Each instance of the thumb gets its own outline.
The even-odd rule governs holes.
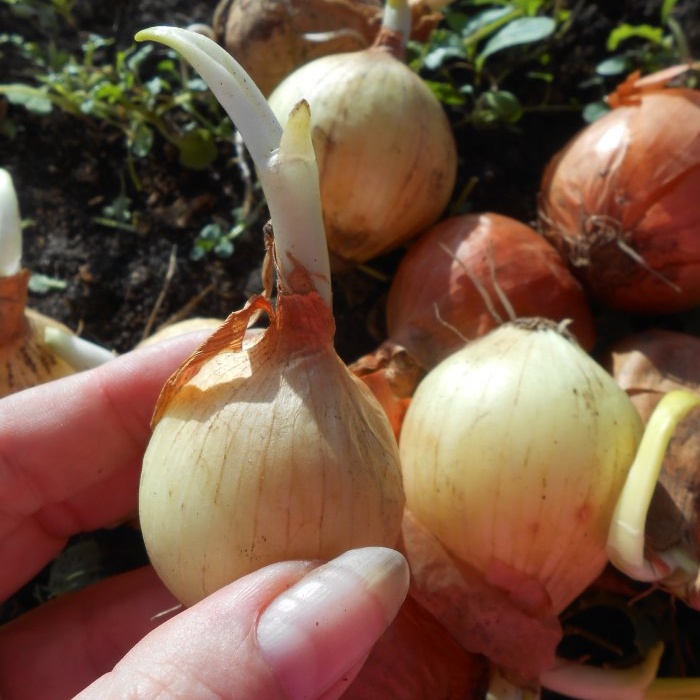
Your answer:
[[[370,547],[352,550],[321,566],[307,562],[289,562],[272,565],[238,580],[161,625],[137,644],[110,673],[100,678],[79,695],[76,700],[137,697],[141,700],[185,698],[189,700],[334,700],[346,690],[375,643],[394,618],[407,593],[409,581],[408,565],[402,555],[388,548]]]

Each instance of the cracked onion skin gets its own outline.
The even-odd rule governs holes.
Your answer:
[[[670,77],[677,77],[680,69],[640,78],[634,74],[608,99],[615,109],[580,131],[548,165],[541,184],[539,222],[544,235],[557,247],[593,297],[610,309],[638,313],[675,313],[700,305],[700,154],[700,90],[665,86]]]

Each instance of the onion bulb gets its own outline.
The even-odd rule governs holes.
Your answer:
[[[434,223],[447,205],[455,183],[457,159],[455,142],[449,122],[440,103],[421,79],[402,60],[411,14],[404,0],[390,0],[387,4],[382,27],[374,45],[369,49],[319,58],[301,67],[285,79],[271,94],[269,102],[278,119],[284,123],[292,107],[303,98],[311,105],[314,147],[319,164],[323,213],[330,253],[341,262],[362,263],[399,246]]]
[[[400,447],[407,507],[456,559],[465,562],[494,586],[508,590],[513,598],[536,595],[542,606],[557,614],[595,580],[607,563],[606,542],[612,513],[641,436],[642,422],[628,397],[593,359],[550,322],[536,319],[505,324],[448,357],[422,380],[408,409],[401,434]]]
[[[451,217],[437,224],[418,238],[401,261],[393,278],[387,299],[386,313],[388,337],[406,350],[422,366],[429,370],[462,346],[465,342],[484,335],[501,323],[519,317],[542,317],[556,321],[571,320],[569,329],[585,349],[592,349],[595,334],[591,314],[581,286],[570,273],[558,252],[532,228],[512,218],[493,213],[483,213]]]
[[[311,143],[309,105],[299,103],[282,131],[265,100],[231,56],[207,38],[185,30],[163,27],[139,32],[137,39],[155,39],[181,52],[203,76],[238,127],[255,162],[271,214],[278,279],[276,307],[264,296],[254,296],[242,310],[235,312],[171,377],[161,393],[153,418],[153,433],[144,457],[139,499],[140,518],[146,547],[154,567],[170,590],[187,606],[233,580],[270,563],[292,559],[329,559],[351,548],[368,545],[394,546],[399,538],[404,501],[397,445],[388,421],[369,390],[353,376],[334,351],[329,262],[320,206],[318,172]],[[265,331],[244,342],[248,321],[262,310],[271,321]]]
[[[55,320],[27,307],[30,272],[22,266],[22,236],[18,201],[12,178],[6,170],[0,168],[0,397],[53,380],[102,363],[114,357],[109,351],[76,337],[69,328]]]
[[[561,251],[585,285],[600,302],[613,309],[642,313],[672,313],[700,305],[700,207],[697,194],[700,189],[700,91],[682,87],[664,87],[669,78],[667,70],[660,78],[632,76],[609,100],[616,108],[581,131],[548,165],[541,184],[539,221],[544,234]]]

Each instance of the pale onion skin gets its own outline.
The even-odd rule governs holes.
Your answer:
[[[508,323],[450,356],[423,378],[408,409],[399,441],[407,508],[453,555],[475,567],[489,582],[506,587],[520,577],[548,595],[554,615],[561,611],[600,574],[606,563],[606,542],[611,515],[642,434],[642,423],[630,400],[611,377],[576,345],[553,328],[533,331]],[[513,580],[498,580],[510,568]]]
[[[365,386],[350,373],[335,352],[327,328],[333,322],[328,308],[316,294],[315,308],[324,318],[309,316],[310,309],[298,308],[306,295],[287,296],[278,312],[279,330],[274,325],[240,352],[224,351],[212,356],[167,404],[145,452],[139,499],[141,525],[149,556],[160,577],[177,598],[188,606],[237,578],[273,562],[300,559],[329,559],[351,548],[369,545],[396,546],[400,532],[404,501],[396,441],[382,410]]]
[[[66,333],[72,333],[66,326],[27,307],[27,287],[30,274],[28,270],[24,269],[14,275],[0,278],[0,398],[37,385],[75,373],[78,370],[58,356],[44,341],[44,330],[48,325],[57,328]]]
[[[439,218],[451,196],[456,176],[457,155],[453,135],[443,108],[420,78],[388,51],[377,47],[362,51],[324,57],[306,64],[283,81],[270,96],[269,103],[283,126],[292,107],[303,97],[310,103],[314,148],[319,166],[322,204],[329,249],[336,258],[351,263],[362,263],[399,246],[431,225]]]
[[[700,304],[700,208],[697,201],[700,188],[700,90],[658,87],[654,90],[637,92],[633,82],[614,96],[616,108],[582,130],[548,164],[541,184],[539,221],[544,235],[559,249],[592,294],[603,304],[613,309],[637,313],[671,313],[690,309]]]

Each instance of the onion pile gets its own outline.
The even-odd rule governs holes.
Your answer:
[[[285,79],[270,96],[269,103],[282,124],[298,100],[305,99],[311,106],[314,149],[319,163],[323,215],[331,254],[342,262],[362,263],[399,246],[434,223],[443,211],[451,196],[456,176],[457,154],[451,127],[442,106],[421,78],[402,61],[411,17],[406,0],[388,0],[382,26],[374,45],[369,49],[319,58],[301,67]]]
[[[236,123],[254,159],[271,214],[278,279],[276,307],[264,296],[253,297],[243,309],[235,313],[168,379],[153,416],[153,433],[144,457],[138,511],[148,554],[157,572],[176,597],[188,606],[233,580],[271,563],[299,559],[329,559],[349,549],[369,545],[395,546],[399,538],[404,502],[397,445],[386,417],[369,390],[345,366],[333,349],[334,322],[331,310],[330,269],[320,206],[318,172],[311,142],[309,108],[303,101],[294,108],[283,132],[263,97],[230,55],[204,36],[185,30],[163,27],[140,32],[136,38],[157,40],[179,51],[200,73]],[[271,322],[264,332],[246,340],[248,322],[262,311]]]
[[[672,313],[700,305],[700,199],[700,90],[665,85],[684,68],[640,79],[636,73],[609,98],[614,109],[579,133],[548,165],[541,184],[539,220],[543,233],[558,248],[595,298],[613,310],[643,313]]]

